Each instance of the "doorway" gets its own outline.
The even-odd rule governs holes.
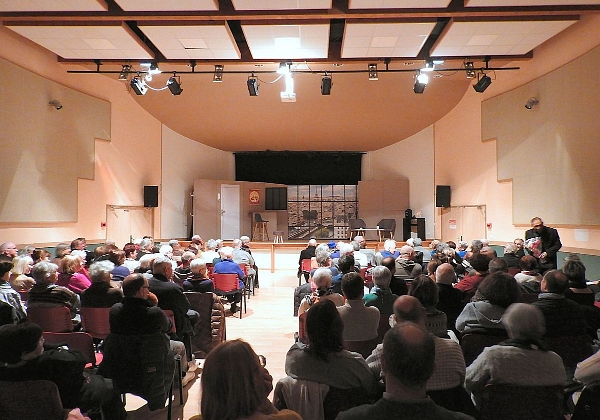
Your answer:
[[[229,240],[239,238],[240,234],[240,189],[239,185],[221,184],[221,238]]]
[[[447,208],[442,208],[442,227],[441,231],[442,235],[441,240],[446,241],[451,240],[457,243],[462,240],[469,243],[474,239],[481,239],[486,237],[486,205],[467,205],[465,206],[454,206]]]
[[[148,208],[140,206],[125,206],[107,205],[106,230],[106,240],[114,241],[117,246],[121,248],[127,243],[136,238],[141,238],[145,235],[153,236],[154,232],[154,213],[153,208]]]

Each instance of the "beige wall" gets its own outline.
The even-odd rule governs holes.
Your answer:
[[[487,222],[493,224],[487,232],[487,237],[493,241],[510,241],[516,237],[522,237],[527,226],[514,224],[513,217],[512,182],[497,182],[496,141],[482,141],[481,128],[481,101],[499,95],[526,84],[577,58],[583,54],[600,45],[600,35],[597,30],[600,25],[600,16],[589,16],[562,33],[559,38],[551,40],[534,51],[534,58],[530,61],[514,63],[521,67],[521,71],[509,72],[498,72],[494,81],[484,94],[477,94],[470,88],[459,104],[449,113],[435,124],[435,183],[452,185],[452,205],[472,205],[485,204],[487,208]],[[599,228],[579,229],[575,226],[559,226],[564,249],[575,248],[581,251],[600,249],[600,232]],[[440,237],[440,212],[436,211],[436,237]],[[568,206],[568,197],[557,197],[556,205]],[[497,115],[506,124],[512,123],[509,115]],[[538,213],[530,215],[544,217],[544,208],[540,207]]]
[[[362,180],[381,180],[401,178],[408,179],[408,188],[409,192],[408,203],[414,214],[419,211],[423,211],[423,216],[426,220],[426,238],[434,238],[434,204],[433,195],[435,186],[434,181],[434,136],[433,125],[410,137],[393,145],[363,155],[363,163]],[[402,221],[400,216],[397,220],[398,226],[397,231],[401,232]],[[396,234],[400,238],[400,233]]]
[[[161,180],[161,124],[139,107],[126,90],[121,82],[99,75],[68,75],[65,67],[57,63],[56,56],[0,26],[0,57],[6,60],[36,73],[45,78],[99,99],[111,103],[111,141],[95,141],[94,179],[78,179],[77,184],[77,218],[76,222],[56,223],[39,223],[23,226],[3,223],[0,227],[0,242],[11,241],[18,243],[50,243],[68,240],[84,235],[90,242],[105,240],[105,232],[100,223],[106,220],[106,204],[139,205],[143,203],[143,185],[159,185]],[[155,223],[155,237],[160,235],[160,223]],[[23,190],[26,195],[28,179],[23,179]],[[33,195],[28,199],[35,200],[44,198]],[[159,221],[160,208],[155,215]],[[47,100],[40,97],[31,100]],[[6,184],[0,184],[0,188],[6,188]],[[10,182],[3,178],[0,182]],[[62,103],[66,108],[69,103]]]
[[[194,179],[214,179],[233,180],[235,176],[234,158],[233,154],[210,147],[183,137],[169,128],[163,125],[162,148],[162,182],[160,190],[161,223],[162,229],[160,238],[188,238],[192,225],[193,199],[190,194],[194,191]],[[197,233],[204,237],[207,235],[200,229]]]

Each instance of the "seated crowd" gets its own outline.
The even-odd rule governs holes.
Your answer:
[[[556,249],[540,248],[540,242],[517,240],[504,246],[504,255],[499,258],[486,240],[459,243],[434,241],[426,249],[418,237],[399,247],[394,239],[386,240],[380,253],[368,249],[363,236],[357,236],[352,243],[320,244],[312,238],[300,255],[298,276],[306,282],[296,289],[298,313],[304,336],[290,347],[285,358],[285,377],[275,385],[273,404],[268,399],[274,383],[263,361],[246,341],[226,341],[213,348],[206,359],[202,379],[201,414],[193,419],[462,419],[478,418],[484,410],[488,384],[576,391],[600,379],[600,358],[591,351],[600,324],[600,309],[596,305],[596,285],[587,285],[585,267],[577,255],[568,255],[561,269],[557,270]],[[131,336],[142,334],[170,336],[163,341],[166,353],[180,356],[182,384],[194,379],[196,366],[190,344],[199,315],[192,307],[183,291],[209,293],[216,290],[208,272],[237,275],[240,290],[251,280],[256,285],[257,271],[246,237],[234,240],[233,247],[222,247],[222,241],[209,240],[206,244],[196,234],[186,250],[175,240],[156,249],[150,237],[120,248],[109,243],[87,253],[84,238],[75,239],[69,247],[57,247],[56,259],[50,262],[50,255],[20,255],[11,242],[0,245],[0,303],[9,308],[7,325],[0,327],[0,380],[49,379],[57,384],[65,409],[78,407],[90,413],[99,410],[106,419],[126,417],[121,403],[108,407],[120,394],[118,368],[102,364],[97,374],[90,376],[79,362],[68,387],[62,379],[49,375],[51,363],[77,362],[77,353],[59,348],[44,348],[40,327],[27,321],[27,308],[65,305],[79,328],[81,307],[109,308],[111,338],[105,341],[107,355]],[[539,236],[550,235],[538,217],[531,222]],[[229,295],[232,314],[239,310],[240,295]],[[473,352],[472,344],[483,337],[487,341]],[[310,258],[312,269],[309,273],[301,262]],[[173,325],[163,310],[173,311]],[[248,265],[246,274],[238,264]],[[565,403],[560,416],[570,408]]]

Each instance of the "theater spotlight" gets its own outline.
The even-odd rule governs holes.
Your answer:
[[[167,82],[167,86],[172,94],[172,95],[177,96],[181,94],[183,90],[181,87],[180,80],[179,82],[178,77],[175,72],[172,77],[169,78]]]
[[[216,83],[221,83],[223,80],[223,69],[224,69],[223,65],[215,65],[215,69],[213,77],[213,82]]]
[[[473,62],[465,62],[464,64],[466,72],[466,78],[469,79],[474,79],[476,76],[476,71],[475,71]]]
[[[248,78],[247,83],[248,90],[250,96],[258,96],[259,87],[258,80],[254,77],[253,73],[252,76]]]
[[[478,82],[474,85],[473,86],[474,90],[479,93],[483,93],[489,86],[492,82],[492,79],[488,76],[486,74],[482,73],[482,74],[479,78]]]
[[[533,97],[532,97],[526,102],[525,107],[526,109],[530,110],[536,105],[540,102],[539,101],[537,98]]]
[[[321,88],[321,94],[324,95],[330,95],[332,84],[332,78],[326,72],[322,79]]]
[[[368,65],[369,75],[369,79],[370,81],[374,81],[378,80],[377,64],[370,64]]]
[[[428,83],[429,79],[429,78],[426,74],[422,73],[419,72],[415,77],[415,82],[413,88],[414,93],[421,94],[423,93]]]
[[[143,80],[142,80],[137,76],[131,79],[130,85],[134,92],[138,95],[145,95],[148,89]]]
[[[129,73],[131,69],[131,66],[129,65],[124,65],[123,64],[121,73],[119,75],[118,80],[121,81],[127,81],[128,79]]]

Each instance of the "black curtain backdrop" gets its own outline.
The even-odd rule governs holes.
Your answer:
[[[291,185],[356,185],[361,179],[361,163],[363,153],[359,152],[235,152],[235,159],[236,181],[263,182]]]

